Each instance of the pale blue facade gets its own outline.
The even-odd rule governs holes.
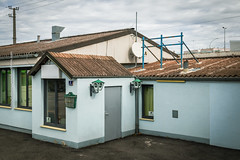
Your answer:
[[[187,81],[184,83],[170,83],[157,82],[154,80],[143,80],[143,84],[152,84],[154,89],[154,119],[151,121],[141,119],[142,111],[141,88],[139,91],[139,128],[141,133],[152,135],[163,136],[199,142],[217,146],[235,149],[240,149],[240,129],[239,125],[240,119],[239,113],[240,113],[240,81]],[[61,74],[66,81],[66,93],[71,92],[78,95],[77,103],[77,109],[66,108],[66,132],[41,127],[44,123],[43,79],[41,79],[41,69],[33,78],[32,90],[33,98],[33,107],[31,111],[18,110],[17,101],[17,68],[12,68],[12,99],[11,106],[7,108],[0,107],[0,127],[32,134],[34,138],[55,143],[67,145],[76,148],[82,147],[104,142],[104,90],[92,97],[89,94],[89,84],[97,78],[84,78],[74,79],[73,86],[68,85],[69,78],[65,74]],[[114,86],[122,86],[121,131],[122,137],[133,134],[135,129],[135,95],[130,93],[129,88],[129,84],[135,78],[101,78],[105,83],[105,87]],[[178,118],[172,118],[172,110],[178,110]]]
[[[18,102],[17,87],[18,89],[17,82],[17,67],[13,67],[11,70],[11,106],[1,106],[0,104],[0,127],[2,128],[9,129],[13,130],[27,133],[31,133],[32,129],[32,113],[31,111],[27,111],[21,110],[18,108]],[[26,65],[23,67],[31,67]],[[19,67],[21,67],[20,64]]]
[[[170,137],[194,141],[219,146],[236,149],[240,149],[240,128],[238,124],[240,120],[240,101],[239,97],[240,93],[240,82],[220,81],[187,81],[184,83],[174,83],[158,82],[151,80],[144,80],[142,84],[152,84],[154,87],[154,117],[153,121],[143,120],[140,119],[140,132],[148,134]],[[178,118],[172,118],[172,110],[178,110]],[[139,105],[140,117],[141,119],[142,99],[140,95]],[[141,89],[140,94],[141,96]]]
[[[73,86],[69,86],[68,82],[70,79],[62,72],[62,77],[66,82],[66,93],[72,92],[77,95],[77,103],[76,108],[66,108],[66,131],[61,131],[42,127],[40,127],[44,125],[44,79],[41,78],[41,70],[39,70],[37,74],[33,78],[33,94],[32,127],[32,132],[33,138],[41,140],[55,143],[59,144],[63,144],[75,148],[79,148],[91,145],[105,142],[105,114],[104,89],[97,94],[94,94],[91,98],[90,93],[89,85],[97,78],[81,78],[73,79]],[[135,115],[135,96],[129,92],[129,86],[130,82],[134,80],[134,78],[99,78],[105,82],[104,87],[120,86],[122,90],[121,103],[121,138],[135,133],[135,117],[132,115]]]

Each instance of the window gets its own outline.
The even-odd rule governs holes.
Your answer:
[[[10,106],[11,104],[11,70],[9,69],[0,69],[0,105],[5,105]]]
[[[47,125],[63,128],[66,128],[66,113],[64,101],[65,87],[65,80],[60,79],[56,80],[45,80],[44,83],[44,96],[45,94],[44,101],[44,124]]]
[[[28,68],[21,68],[19,69],[18,70],[18,107],[23,108],[32,108],[32,76],[28,76],[28,74],[27,74],[30,69]]]
[[[146,118],[153,119],[153,110],[154,112],[153,108],[154,110],[153,101],[153,85],[143,85],[142,88],[142,118]]]

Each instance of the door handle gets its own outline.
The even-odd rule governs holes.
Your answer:
[[[109,116],[109,113],[105,112],[105,116]]]

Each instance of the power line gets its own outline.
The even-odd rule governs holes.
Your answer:
[[[240,15],[238,15],[236,16],[226,17],[224,18],[212,20],[199,22],[198,23],[188,24],[187,23],[188,27],[190,25],[195,25],[200,24],[209,23],[217,21],[219,21],[227,19],[239,18],[240,16]],[[186,24],[182,24],[184,25],[181,25],[169,27],[164,28],[164,27],[161,29],[166,29],[173,28],[177,27],[186,26]]]
[[[46,1],[49,1],[47,0],[43,0],[41,1],[35,2],[31,2],[31,1],[28,3],[21,6],[19,7],[23,7],[27,6],[39,3]]]
[[[47,3],[49,4],[39,6],[32,8],[24,10],[21,10],[21,12],[32,10],[38,8],[44,7],[50,5],[57,3],[59,1],[64,1],[62,0],[58,0],[51,3]]]
[[[14,3],[8,6],[12,6],[22,4],[28,2],[29,2],[29,0],[25,0],[25,1]]]

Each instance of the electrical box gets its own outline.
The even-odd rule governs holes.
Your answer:
[[[178,118],[178,110],[172,110],[172,118]]]

